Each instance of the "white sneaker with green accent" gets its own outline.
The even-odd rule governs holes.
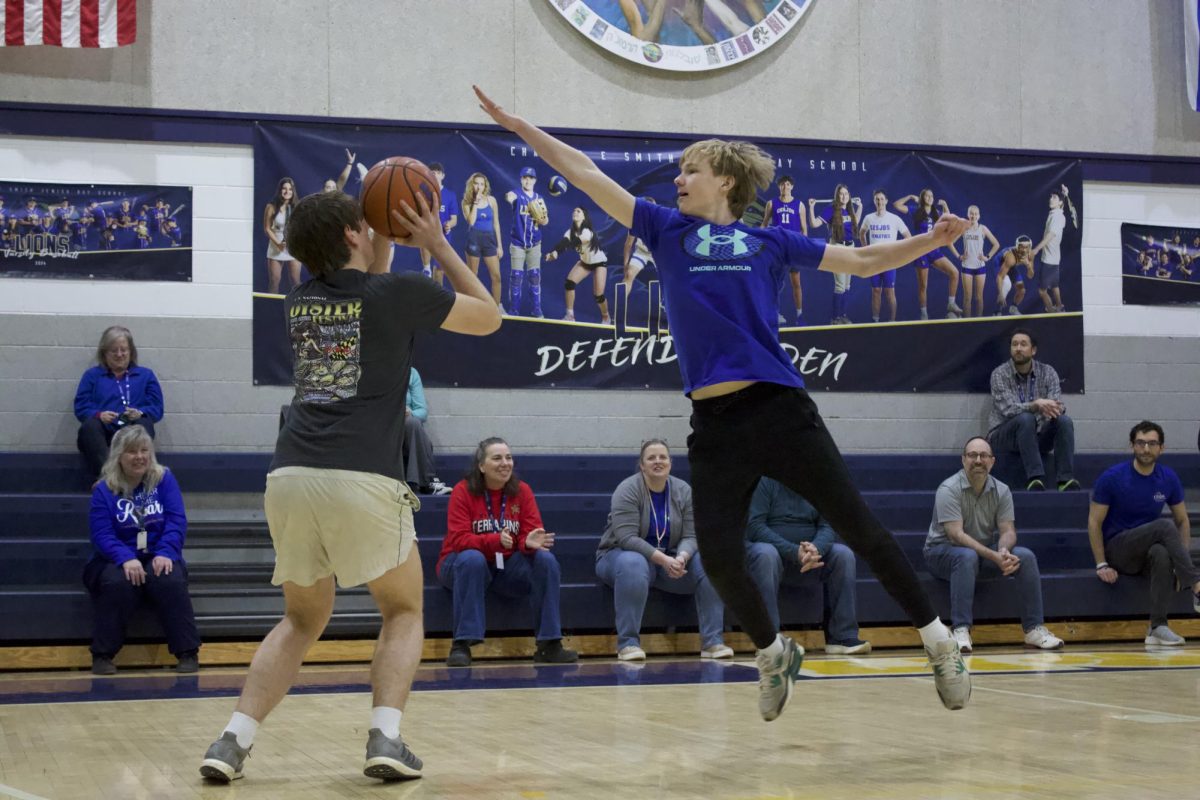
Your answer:
[[[943,705],[950,710],[960,710],[968,703],[971,693],[971,677],[960,651],[958,642],[952,637],[936,643],[932,648],[927,647],[926,651],[935,680],[935,684]]]
[[[784,643],[784,652],[778,656],[773,657],[761,650],[756,654],[756,662],[759,672],[759,708],[764,721],[771,721],[779,717],[790,701],[794,682],[798,677],[804,654],[804,648],[788,637],[781,637]]]

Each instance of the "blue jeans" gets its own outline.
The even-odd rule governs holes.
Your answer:
[[[1058,483],[1073,479],[1073,457],[1075,448],[1073,422],[1066,414],[1044,422],[1041,429],[1037,430],[1037,419],[1032,412],[1022,412],[1005,421],[988,435],[989,444],[998,452],[1019,453],[1024,469],[1027,481],[1044,477],[1043,455],[1054,451]]]
[[[560,639],[562,635],[559,610],[560,568],[556,559],[549,551],[537,550],[530,554],[514,553],[505,557],[503,570],[498,570],[493,560],[475,549],[447,555],[440,566],[438,577],[441,584],[453,593],[454,640],[484,641],[486,625],[485,596],[489,586],[500,595],[508,597],[529,596],[535,637],[538,642]]]
[[[982,558],[971,548],[944,544],[926,548],[924,554],[929,571],[936,577],[950,582],[951,618],[953,627],[970,627],[973,622],[973,605],[975,586],[978,577],[992,578],[1001,577],[1001,571],[994,562]],[[1036,557],[1029,549],[1018,546],[1012,549],[1013,555],[1017,556],[1021,565],[1017,572],[1008,578],[1017,583],[1022,607],[1022,629],[1027,632],[1044,622],[1039,568]]]
[[[701,639],[703,648],[723,644],[724,606],[718,594],[707,578],[699,554],[687,561],[686,574],[679,578],[670,578],[662,567],[653,564],[644,556],[638,552],[616,548],[605,553],[596,563],[596,574],[606,584],[614,589],[614,607],[619,650],[629,646],[639,646],[639,634],[645,606],[650,587],[674,594],[694,595]]]
[[[762,595],[773,625],[780,628],[778,593],[781,583],[799,586],[819,579],[824,585],[825,602],[828,609],[827,628],[827,640],[839,643],[857,640],[859,631],[856,610],[856,559],[850,548],[835,542],[824,559],[825,566],[801,574],[799,564],[795,562],[785,564],[776,547],[762,542],[748,542],[746,546],[748,566],[753,580]]]

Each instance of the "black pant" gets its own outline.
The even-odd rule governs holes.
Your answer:
[[[155,608],[166,637],[169,651],[177,657],[195,653],[201,645],[188,589],[186,565],[175,560],[171,574],[153,575],[150,556],[140,558],[147,574],[144,585],[136,586],[127,580],[121,566],[100,558],[94,558],[85,568],[84,583],[92,594],[94,605],[94,625],[91,651],[94,655],[112,658],[121,648],[125,640],[128,620],[143,598],[147,598]]]
[[[1189,590],[1200,576],[1173,520],[1161,518],[1151,522],[1116,534],[1105,543],[1105,557],[1113,568],[1123,574],[1148,576],[1151,596],[1150,628],[1168,624],[1168,610],[1176,589],[1176,579]]]
[[[80,427],[77,437],[77,446],[84,457],[91,475],[98,476],[108,455],[111,440],[120,428],[113,425],[105,425],[98,417],[94,416],[84,421]],[[142,425],[154,438],[154,423],[148,416],[143,415],[136,421],[128,424]]]
[[[691,470],[696,534],[708,577],[758,649],[771,644],[777,632],[747,568],[744,542],[750,500],[762,475],[778,481],[810,502],[844,540],[865,562],[918,628],[931,623],[936,617],[911,565],[894,538],[873,515],[854,486],[844,462],[809,395],[804,390],[761,382],[733,394],[694,402],[688,446]]]

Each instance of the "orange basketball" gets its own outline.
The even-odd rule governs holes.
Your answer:
[[[419,213],[420,207],[417,197],[417,192],[423,192],[430,207],[436,211],[440,204],[440,194],[436,178],[422,162],[410,157],[397,156],[385,159],[372,166],[363,178],[360,194],[360,200],[366,220],[372,229],[386,236],[403,238],[410,234],[408,228],[393,218],[390,212],[394,209],[405,215],[399,202],[403,201]]]

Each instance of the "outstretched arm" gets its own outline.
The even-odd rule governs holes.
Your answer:
[[[356,154],[346,149],[345,151],[348,159],[347,163],[339,175],[336,181],[336,187],[338,191],[343,190],[346,184],[352,168],[354,164]]]
[[[869,277],[911,262],[924,253],[946,245],[960,237],[970,223],[951,214],[944,214],[929,233],[922,234],[898,241],[880,243],[861,248],[837,247],[827,247],[818,269],[826,271]]]
[[[635,201],[633,195],[604,173],[599,168],[586,154],[554,137],[520,117],[506,112],[476,86],[474,90],[479,99],[481,108],[500,126],[516,134],[536,151],[547,163],[588,196],[602,209],[621,225],[627,227],[632,225]]]

